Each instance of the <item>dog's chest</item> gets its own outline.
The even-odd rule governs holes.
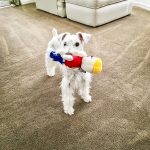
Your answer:
[[[76,71],[69,71],[67,74],[67,76],[70,86],[74,88],[75,89],[79,88],[82,83],[85,79],[85,73],[82,72],[78,70]]]

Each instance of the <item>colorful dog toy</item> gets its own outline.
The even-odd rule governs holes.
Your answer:
[[[70,55],[72,56],[72,60],[68,61],[70,60],[64,60],[61,55],[56,53],[53,50],[50,54],[50,58],[54,59],[53,60],[53,61],[57,61],[61,63],[61,64],[65,64],[67,67],[72,68],[81,68],[81,71],[82,69],[84,73],[84,71],[87,72],[94,73],[94,74],[98,73],[102,71],[102,60],[99,58],[98,58],[91,56],[82,57],[78,56]]]

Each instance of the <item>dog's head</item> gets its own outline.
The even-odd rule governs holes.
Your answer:
[[[84,50],[84,44],[88,43],[90,39],[91,35],[90,34],[78,32],[78,33],[72,35],[69,33],[64,33],[59,37],[59,41],[61,41],[60,51],[62,51],[59,53],[67,54],[67,53],[71,54],[86,53]]]
[[[52,32],[53,37],[49,43],[48,46],[49,47],[53,48],[57,53],[64,54],[72,54],[81,56],[85,56],[86,54],[86,52],[84,50],[84,44],[88,43],[90,39],[91,35],[86,33],[83,33],[79,32],[75,34],[65,33],[58,34],[56,29],[53,29]]]

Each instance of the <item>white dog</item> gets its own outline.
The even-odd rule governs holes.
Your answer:
[[[53,37],[51,41],[49,42],[47,50],[45,56],[45,61],[46,65],[47,73],[50,77],[55,75],[55,69],[58,64],[58,62],[54,62],[49,56],[51,51],[55,51],[56,53],[60,53],[65,60],[70,60],[73,58],[68,56],[71,56],[66,54],[71,54],[79,56],[85,56],[87,55],[85,51],[84,50],[84,44],[88,42],[89,41],[91,36],[89,34],[83,33],[77,33],[74,35],[69,34],[71,33],[63,33],[58,35],[56,29],[53,29],[52,34],[53,32]],[[87,72],[86,73],[79,71],[81,70],[77,68],[75,69],[69,68],[64,65],[60,65],[63,74],[63,78],[61,83],[62,99],[63,104],[65,113],[70,115],[74,114],[74,108],[73,108],[75,97],[74,99],[74,94],[77,89],[82,99],[86,102],[91,102],[90,89],[91,78],[91,74]]]

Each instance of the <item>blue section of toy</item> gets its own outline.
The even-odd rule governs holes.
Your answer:
[[[57,52],[52,51],[51,53],[50,51],[50,57],[51,59],[52,57],[53,61],[61,62],[59,63],[64,64],[64,61],[60,54],[55,53]]]

